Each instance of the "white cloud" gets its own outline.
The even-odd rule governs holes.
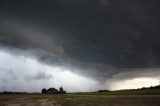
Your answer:
[[[1,86],[5,86],[5,89],[11,91],[11,90],[22,91],[27,91],[31,92],[36,91],[41,91],[41,89],[45,87],[45,88],[54,87],[58,89],[61,86],[63,86],[65,90],[70,91],[68,92],[81,91],[89,91],[89,87],[97,84],[97,82],[93,80],[83,77],[77,75],[71,72],[70,70],[63,67],[58,67],[60,66],[54,67],[42,64],[37,61],[32,59],[33,58],[28,58],[21,56],[16,56],[6,52],[2,51],[0,51],[0,80]],[[13,73],[16,78],[17,79],[10,79],[13,77],[9,74],[7,75],[5,74],[9,71],[7,70],[12,70],[12,75]],[[39,75],[41,76],[36,76]]]

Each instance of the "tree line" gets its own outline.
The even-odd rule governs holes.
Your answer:
[[[50,89],[43,88],[41,92],[43,94],[65,94],[67,92],[63,90],[63,87],[60,87],[58,91],[56,88],[48,88]]]

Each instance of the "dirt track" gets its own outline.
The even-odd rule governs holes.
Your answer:
[[[58,104],[57,105],[56,101],[50,101],[47,99],[43,99],[45,100],[38,100],[34,102],[28,103],[16,103],[12,104],[12,103],[5,104],[5,106],[62,106]]]

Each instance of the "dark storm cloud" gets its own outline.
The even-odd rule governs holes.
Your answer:
[[[49,58],[48,63],[54,64],[56,58],[58,60],[64,60],[58,63],[68,64],[75,68],[75,67],[82,71],[76,72],[79,73],[88,74],[89,76],[101,78],[105,79],[114,76],[115,74],[124,72],[120,70],[128,70],[128,68],[134,69],[138,68],[159,67],[160,65],[160,49],[159,51],[160,44],[159,39],[160,41],[159,33],[160,35],[160,13],[159,15],[160,9],[159,5],[160,3],[158,0],[113,0],[51,0],[44,1],[38,0],[30,1],[32,0],[19,0],[13,1],[5,0],[0,6],[1,21],[5,21],[8,25],[11,22],[16,23],[20,23],[27,28],[31,26],[44,29],[48,31],[53,34],[39,36],[41,35],[33,36],[29,35],[25,35],[16,32],[19,30],[25,33],[24,28],[17,28],[17,31],[6,29],[6,27],[1,25],[0,30],[0,44],[6,46],[13,46],[16,48],[23,48],[33,49],[37,48],[42,50],[47,55],[43,55],[39,54],[44,58],[38,59],[42,61]]]
[[[31,47],[30,40],[22,34],[20,33],[15,29],[11,27],[9,27],[1,23],[0,26],[0,44],[3,46],[13,47],[20,48],[27,48],[28,45],[28,48]]]
[[[131,69],[121,70],[121,73],[118,73],[114,76],[113,77],[114,80],[118,80],[119,81],[128,79],[131,80],[137,78],[147,78],[145,77],[150,78],[155,78],[156,81],[159,76],[159,68],[139,68],[141,69],[137,68],[133,68],[135,69]]]
[[[39,39],[35,38],[32,36],[28,35],[28,36],[24,34],[19,32],[18,29],[15,28],[11,26],[9,26],[5,24],[0,24],[0,42],[1,46],[7,47],[11,49],[15,48],[16,49],[24,50],[29,53],[32,52],[32,55],[36,55],[37,58],[38,56],[38,60],[43,61],[47,63],[49,63],[54,60],[54,62],[58,62],[62,60],[61,58],[66,59],[64,51],[62,47],[57,45],[52,41],[50,41],[50,39],[46,37],[43,37],[39,36]]]

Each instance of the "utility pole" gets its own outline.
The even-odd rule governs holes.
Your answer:
[[[2,89],[3,93],[2,91],[3,95],[5,95],[5,91],[4,93],[5,89],[5,87],[4,85]]]
[[[3,86],[3,94],[5,90],[5,86]]]
[[[159,84],[158,84],[160,87],[160,75],[158,78]]]
[[[90,93],[91,91],[91,85],[90,87]]]

